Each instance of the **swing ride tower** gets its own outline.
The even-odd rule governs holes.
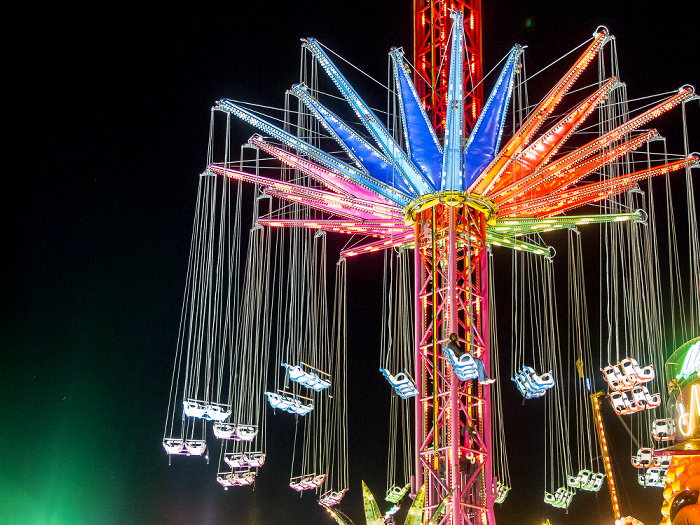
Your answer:
[[[268,214],[255,207],[253,230],[261,241],[248,251],[260,256],[245,266],[250,282],[268,281],[273,273],[255,274],[260,261],[272,261],[270,240],[276,228],[309,229],[325,240],[324,232],[353,235],[356,243],[340,251],[338,334],[345,334],[345,268],[351,258],[376,251],[414,250],[413,355],[380,369],[398,395],[405,411],[413,404],[413,473],[412,494],[425,487],[425,520],[437,511],[440,525],[495,525],[494,504],[502,501],[510,488],[502,467],[506,451],[493,438],[503,435],[500,413],[500,386],[479,383],[475,359],[482,359],[486,375],[497,378],[499,361],[491,333],[497,319],[489,315],[490,249],[494,246],[542,258],[552,256],[542,237],[548,232],[599,224],[622,226],[646,220],[646,214],[630,206],[593,208],[599,214],[569,214],[584,206],[608,201],[634,189],[639,181],[700,165],[699,155],[687,153],[677,160],[622,166],[621,158],[659,136],[655,130],[639,129],[665,112],[698,97],[689,85],[635,114],[597,126],[586,121],[623,87],[615,76],[599,69],[597,81],[570,93],[572,86],[611,38],[606,28],[598,28],[574,63],[530,112],[514,107],[512,127],[501,145],[510,104],[523,84],[522,47],[516,44],[500,63],[502,69],[487,100],[481,97],[480,2],[415,0],[415,76],[401,49],[390,50],[390,95],[395,103],[384,124],[336,66],[326,47],[313,38],[303,39],[303,64],[312,64],[312,72],[323,70],[342,97],[323,98],[353,114],[348,122],[325,106],[315,78],[307,86],[305,77],[286,94],[297,98],[300,118],[295,130],[286,119],[280,128],[255,109],[224,97],[212,109],[212,130],[215,114],[226,114],[225,161],[209,159],[202,181],[222,178],[256,185],[256,203],[267,198]],[[233,471],[219,473],[222,486],[250,485],[264,460],[265,412],[259,405],[266,394],[271,407],[310,421],[345,390],[344,335],[336,337],[335,373],[323,356],[286,355],[271,366],[257,348],[269,348],[270,341],[231,350],[228,389],[223,372],[225,352],[215,359],[201,352],[203,338],[197,329],[197,342],[184,338],[176,361],[163,445],[170,455],[203,455],[206,449],[205,426],[209,420],[226,442],[223,456]],[[326,509],[338,504],[348,489],[347,454],[338,454],[335,464],[302,465],[302,475],[289,480],[292,490],[320,490],[327,496],[318,500]],[[252,164],[230,160],[230,115],[262,132],[250,138],[247,146],[256,152]],[[526,366],[513,379],[525,398],[540,397],[559,380]],[[210,296],[223,304],[225,284],[207,287],[202,309],[191,307],[182,318],[202,319],[202,334],[213,323],[197,312],[212,311]],[[316,443],[330,418],[343,430],[347,416],[343,403],[335,403],[336,411],[308,426],[309,443]],[[545,490],[545,502],[566,509],[575,493],[555,478]],[[250,316],[250,338],[274,308],[263,302],[242,309]],[[267,368],[276,369],[279,384],[298,383],[290,390],[267,391]],[[451,354],[446,343],[454,332],[465,355]],[[274,166],[276,177],[259,169],[261,151]],[[234,405],[234,396],[256,400],[246,411]],[[215,258],[206,254],[192,258],[198,265],[207,260],[207,276]],[[307,289],[322,298],[326,278]],[[296,318],[309,319],[328,308],[314,308]],[[308,262],[308,253],[292,249],[295,261]],[[215,246],[212,226],[203,246]],[[294,348],[304,346],[297,335],[289,331]],[[333,450],[347,452],[344,437]],[[287,281],[297,291],[302,278]],[[216,375],[211,371],[212,362],[221,363]],[[255,377],[255,383],[239,383],[244,377]],[[326,275],[310,268],[309,275]],[[211,389],[209,377],[219,378]],[[614,162],[617,168],[601,175]]]
[[[414,253],[416,299],[415,303],[416,375],[419,393],[415,402],[415,447],[417,451],[415,467],[415,487],[426,484],[426,507],[433,510],[448,493],[454,491],[449,510],[453,524],[472,523],[494,523],[493,506],[495,491],[492,469],[490,412],[491,400],[490,389],[472,381],[461,381],[451,370],[442,352],[451,333],[457,333],[462,348],[475,357],[483,359],[486,372],[490,371],[488,340],[488,310],[486,224],[489,213],[480,202],[456,197],[452,201],[436,198],[416,214],[415,232],[416,246]]]
[[[456,333],[464,350],[484,361],[485,371],[489,372],[486,225],[489,208],[479,201],[454,193],[433,197],[409,218],[414,221],[416,243],[414,251],[415,291],[415,370],[419,394],[415,402],[414,446],[416,451],[414,492],[425,483],[427,508],[435,508],[446,494],[454,490],[450,511],[452,524],[465,524],[467,515],[476,516],[474,523],[495,523],[493,512],[494,489],[490,446],[491,440],[490,389],[470,382],[461,382],[452,372],[440,353],[451,333]],[[472,131],[483,104],[480,0],[456,1],[415,0],[414,5],[414,62],[416,66],[415,81],[421,101],[437,134],[444,137],[448,123],[448,98],[450,89],[460,92],[465,132]],[[452,9],[462,13],[465,57],[460,91],[450,80],[443,62],[448,55]],[[459,122],[453,122],[451,128],[454,133]]]

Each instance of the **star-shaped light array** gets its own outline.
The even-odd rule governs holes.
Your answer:
[[[642,179],[699,164],[697,153],[684,159],[597,182],[585,181],[586,177],[659,135],[653,130],[630,135],[651,120],[696,95],[690,85],[636,117],[566,154],[557,155],[568,139],[620,83],[614,77],[543,132],[539,130],[610,37],[606,28],[599,28],[588,48],[502,147],[500,143],[522,48],[513,47],[477,122],[465,143],[463,28],[461,12],[453,13],[447,109],[444,144],[438,139],[418,95],[400,49],[390,51],[406,147],[402,148],[336,67],[320,44],[313,38],[304,40],[303,47],[309,50],[329,76],[373,140],[371,144],[313,97],[304,85],[295,85],[291,90],[351,159],[349,163],[283,130],[228,99],[221,99],[214,108],[238,116],[284,146],[280,147],[256,135],[248,142],[291,168],[298,169],[323,186],[324,190],[247,173],[213,164],[207,168],[211,172],[261,185],[268,195],[308,206],[337,218],[317,220],[289,219],[259,219],[270,226],[305,227],[350,234],[364,234],[380,239],[342,252],[344,257],[414,243],[413,221],[416,211],[438,202],[464,202],[485,212],[488,226],[486,242],[535,253],[547,253],[543,247],[518,239],[521,235],[585,224],[641,219],[641,213],[565,216],[566,212],[629,190]]]

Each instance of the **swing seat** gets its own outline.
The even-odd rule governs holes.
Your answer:
[[[674,419],[659,419],[653,421],[652,426],[652,435],[656,441],[668,440],[670,441],[675,440],[676,432],[676,427]]]
[[[653,465],[658,468],[667,469],[670,467],[672,457],[670,456],[654,456],[653,461]]]
[[[653,467],[645,471],[645,473],[638,475],[638,480],[639,484],[645,487],[651,487],[664,488],[665,486],[667,471],[667,469]]]
[[[609,365],[602,369],[600,369],[604,372],[604,376],[611,389],[616,391],[630,388],[635,385],[619,370],[618,365]]]
[[[257,436],[258,430],[256,426],[250,425],[237,425],[235,431],[235,435],[234,439],[238,441],[251,441]]]
[[[410,483],[402,487],[394,485],[387,491],[385,498],[386,501],[396,504],[404,497],[410,487]]]
[[[573,497],[574,493],[573,491],[569,490],[565,487],[561,487],[553,494],[545,492],[545,502],[557,508],[567,508],[570,504]]]
[[[627,391],[623,391],[621,392],[614,392],[610,394],[610,399],[613,406],[616,412],[621,415],[626,414],[634,413],[639,411],[643,409],[627,397]]]
[[[269,392],[265,392],[265,394],[268,398],[270,405],[274,408],[279,408],[283,410],[286,410],[292,406],[291,400],[288,399],[276,393]]]
[[[212,403],[206,406],[206,413],[205,418],[213,421],[222,422],[228,418],[231,414],[231,409],[224,405]]]
[[[291,488],[299,492],[316,488],[316,487],[313,483],[314,478],[316,477],[315,474],[309,474],[291,478],[289,484]]]
[[[331,385],[330,381],[321,379],[317,373],[313,372],[307,372],[302,369],[301,365],[290,365],[286,363],[281,363],[287,370],[290,379],[308,388],[310,388],[318,392],[330,387]]]
[[[632,464],[635,468],[647,468],[651,466],[653,462],[653,449],[649,448],[639,448],[637,456],[632,456],[631,460]]]
[[[235,453],[226,453],[224,457],[225,463],[232,469],[238,469],[243,468],[248,466],[247,458],[246,458],[245,454],[241,452]]]
[[[299,400],[295,400],[294,408],[290,411],[303,416],[307,414],[313,410],[314,406],[313,402],[311,402],[307,405],[303,405]]]
[[[184,440],[181,439],[165,438],[163,440],[163,446],[167,454],[172,455],[179,455],[184,453]]]
[[[288,412],[301,415],[305,415],[314,409],[314,405],[311,400],[308,405],[302,404],[300,400],[296,398],[284,396],[282,395],[270,392],[265,392],[270,404],[274,408],[279,408]]]
[[[620,362],[621,365],[625,374],[630,381],[636,384],[651,381],[655,376],[653,364],[643,368],[642,369],[634,358],[627,357]]]
[[[228,486],[244,486],[251,485],[255,478],[255,472],[248,470],[241,471],[236,471],[229,473],[222,473],[225,479],[230,483]]]
[[[199,418],[201,419],[205,417],[207,410],[207,405],[203,403],[196,400],[188,399],[183,401],[183,408],[186,416],[190,417]]]
[[[550,388],[554,385],[554,381],[551,372],[538,376],[531,367],[525,366],[512,378],[520,392],[526,399],[530,399],[543,396],[546,392],[546,390]]]
[[[443,354],[450,364],[456,376],[463,381],[477,379],[478,377],[478,371],[473,356],[468,353],[463,354],[458,360],[456,357],[453,350],[447,347],[443,347]]]
[[[505,485],[499,481],[497,481],[497,486],[496,491],[497,495],[494,502],[501,504],[505,499],[508,493],[511,489],[511,487]]]
[[[537,375],[534,370],[528,366],[524,366],[521,372],[525,380],[533,391],[543,389],[545,390],[551,388],[554,384],[554,380],[551,371],[541,375]]]
[[[190,440],[184,442],[185,452],[186,450],[186,455],[195,455],[199,456],[203,455],[206,450],[206,442],[203,440]]]
[[[334,492],[330,490],[325,493],[321,496],[319,500],[319,504],[323,506],[330,507],[334,506],[340,503],[345,493],[348,489],[347,488]]]
[[[266,458],[266,454],[261,452],[250,452],[246,454],[247,463],[251,467],[259,468],[263,466]]]
[[[230,423],[215,423],[213,426],[213,432],[216,438],[221,439],[235,439],[236,431],[236,426]]]
[[[236,486],[235,485],[231,478],[232,473],[218,473],[217,476],[217,482],[221,485],[226,489],[230,487]]]
[[[305,376],[305,372],[302,370],[301,366],[297,366],[289,365],[286,363],[281,363],[287,370],[290,379],[295,382]]]
[[[320,487],[324,482],[327,476],[327,474],[320,474],[316,476],[310,481],[310,483],[314,488],[320,488]]]
[[[587,482],[581,484],[581,489],[587,491],[598,492],[602,486],[603,481],[605,478],[605,473],[599,473],[591,472]]]
[[[644,386],[636,386],[632,391],[632,395],[635,403],[640,409],[655,408],[659,406],[661,402],[659,393],[653,395],[649,394],[648,389]]]
[[[582,469],[576,476],[572,476],[568,475],[567,478],[567,484],[569,487],[580,488],[589,481],[591,475],[591,471],[586,469]]]
[[[419,393],[414,383],[403,371],[395,376],[393,376],[385,369],[379,368],[380,371],[402,399],[407,399],[415,396]]]
[[[331,386],[330,382],[322,379],[316,374],[310,374],[310,378],[306,381],[301,384],[318,392],[330,387]]]

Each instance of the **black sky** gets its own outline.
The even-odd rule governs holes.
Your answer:
[[[412,49],[410,2],[356,0],[345,2],[130,2],[89,7],[58,3],[23,7],[22,40],[15,42],[13,64],[20,64],[10,79],[22,95],[6,101],[20,116],[27,169],[7,174],[0,326],[1,451],[0,456],[0,522],[21,524],[232,523],[330,523],[311,496],[300,498],[287,486],[292,425],[278,415],[274,419],[279,440],[272,443],[255,487],[223,492],[214,479],[216,466],[190,457],[170,465],[160,444],[180,313],[198,176],[205,166],[210,106],[222,96],[281,107],[285,90],[298,80],[300,37],[313,36],[378,79],[386,79],[386,54],[392,45]],[[698,3],[646,3],[637,1],[523,2],[483,0],[485,70],[490,70],[515,42],[527,45],[528,71],[534,72],[588,38],[603,23],[617,38],[621,75],[632,97],[669,91],[688,83],[698,86]],[[384,490],[386,462],[385,416],[386,388],[376,371],[381,255],[349,265],[349,278],[359,292],[350,298],[353,312],[350,323],[351,489],[342,508],[358,520],[362,513],[359,480],[364,478],[378,495]],[[549,517],[553,524],[608,523],[608,493],[578,495],[567,515],[543,504],[543,465],[523,459],[542,454],[542,429],[520,430],[530,423],[517,405],[506,409],[509,448],[518,474],[513,491],[497,514],[501,524],[536,524]],[[627,473],[622,508],[651,524],[660,518],[661,490],[639,488],[624,453],[618,467]],[[563,69],[540,79],[541,95]],[[243,143],[253,131],[242,124],[234,131]],[[691,137],[691,149],[700,150],[697,133]],[[628,437],[617,436],[624,452]]]

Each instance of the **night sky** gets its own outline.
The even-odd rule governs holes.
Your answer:
[[[210,106],[223,97],[282,107],[284,91],[299,79],[300,38],[312,36],[380,80],[386,79],[387,53],[393,45],[412,50],[410,2],[356,0],[344,2],[124,2],[90,8],[58,3],[33,7],[23,15],[24,35],[11,52],[21,66],[9,79],[22,94],[6,102],[19,105],[27,170],[7,174],[0,326],[1,451],[0,456],[0,524],[260,523],[332,523],[310,493],[301,497],[287,486],[294,419],[281,413],[271,418],[275,439],[268,442],[268,459],[254,486],[225,491],[215,482],[216,461],[176,457],[171,467],[161,444],[185,278],[198,175],[205,168]],[[523,2],[483,0],[485,72],[491,69],[515,42],[526,45],[528,72],[536,71],[590,37],[598,25],[606,25],[617,39],[622,80],[628,84],[630,98],[670,91],[688,83],[700,88],[698,69],[698,2],[654,3],[654,9],[639,1]],[[349,262],[349,323],[350,489],[340,509],[361,523],[361,478],[379,496],[385,489],[388,389],[378,370],[381,255],[375,254]],[[525,409],[514,395],[506,408],[506,427],[514,488],[496,515],[501,524],[538,524],[548,516],[553,524],[612,523],[607,486],[597,494],[578,493],[567,514],[544,504],[543,437],[534,402]],[[661,490],[639,488],[629,461],[628,438],[609,410],[610,427],[620,453],[615,466],[621,475],[623,511],[651,524],[660,520]],[[561,68],[537,78],[538,100],[565,69]],[[234,142],[243,143],[254,130],[236,122]],[[700,150],[699,133],[691,136],[691,150]],[[683,152],[676,141],[670,151]]]

